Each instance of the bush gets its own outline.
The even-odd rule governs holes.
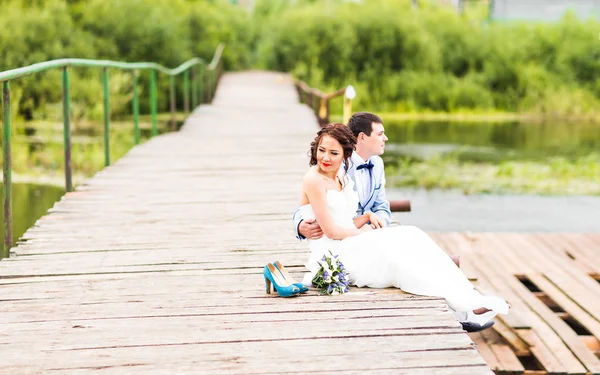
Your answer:
[[[0,28],[11,31],[0,34],[0,47],[4,53],[0,57],[0,71],[12,69],[49,60],[67,57],[116,60],[129,62],[148,61],[157,62],[168,67],[175,67],[192,57],[200,56],[209,63],[219,42],[227,43],[224,58],[227,69],[236,69],[249,66],[252,33],[249,18],[241,9],[225,1],[194,0],[155,0],[149,1],[135,0],[123,2],[115,0],[49,0],[32,4],[15,0],[3,2],[0,17]],[[51,70],[16,80],[10,85],[21,93],[16,116],[26,120],[55,118],[62,98],[60,70]],[[70,69],[74,117],[96,119],[101,111],[102,90],[99,69]],[[118,86],[119,97],[111,96],[111,113],[116,116],[130,113],[131,81],[130,73],[111,71],[111,90]],[[159,109],[166,109],[168,105],[168,79],[159,74],[158,85]],[[143,72],[140,78],[141,88],[149,86],[147,72]],[[142,112],[149,112],[148,101],[143,98],[140,102]]]
[[[357,106],[377,110],[431,110],[435,111],[486,110],[490,109],[541,114],[589,116],[591,109],[599,104],[597,98],[600,93],[600,47],[597,40],[598,21],[581,21],[569,13],[558,23],[526,23],[522,22],[486,23],[479,10],[460,15],[451,7],[425,2],[420,9],[413,8],[410,1],[365,0],[361,2],[329,1],[304,2],[277,8],[277,17],[267,18],[268,25],[262,25],[258,46],[260,67],[292,72],[313,86],[336,89],[352,82],[358,89]]]
[[[258,0],[251,14],[225,0],[133,0],[124,2],[115,0],[45,0],[34,5],[18,0],[4,0],[0,17],[0,27],[11,32],[0,34],[0,71],[60,57],[102,58],[125,61],[155,61],[171,68],[196,55],[210,60],[219,41],[227,44],[224,56],[226,69],[257,68],[289,72],[323,91],[334,90],[353,83],[358,91],[356,107],[377,110],[446,111],[515,111],[543,115],[592,117],[599,103],[600,89],[600,46],[596,37],[600,24],[594,20],[582,21],[570,13],[557,23],[486,22],[483,6],[469,8],[461,15],[452,7],[433,2],[421,2],[421,8],[413,8],[411,0],[363,0],[359,2],[340,0]],[[60,73],[51,72],[21,79],[14,85],[20,91],[19,114],[26,119],[47,117],[46,107],[60,101]],[[98,77],[95,73],[77,72],[72,79],[73,92],[93,92],[87,86]],[[159,109],[167,109],[168,80],[159,76]],[[141,101],[142,111],[147,112],[147,101]],[[148,88],[147,75],[143,75],[142,84]],[[128,112],[128,105],[114,110]]]

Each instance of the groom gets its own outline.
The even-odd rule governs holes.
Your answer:
[[[349,176],[354,182],[354,187],[359,196],[359,205],[357,211],[357,216],[369,211],[376,214],[384,221],[385,226],[389,226],[392,219],[389,202],[386,197],[385,188],[385,175],[383,161],[379,155],[383,154],[387,137],[384,133],[383,122],[379,116],[366,112],[357,112],[349,120],[347,125],[357,139],[356,149],[351,156],[351,165],[347,172]],[[296,235],[297,239],[318,239],[322,237],[323,233],[315,218],[303,220],[297,208],[293,216]],[[450,255],[451,259],[459,267],[459,256]]]
[[[384,132],[383,122],[379,116],[366,112],[357,112],[349,120],[347,125],[357,139],[356,148],[350,159],[350,166],[344,166],[349,176],[354,182],[354,187],[359,197],[359,203],[357,211],[357,216],[368,212],[372,212],[379,216],[385,224],[385,226],[389,226],[392,218],[390,209],[390,205],[385,193],[385,177],[383,161],[379,155],[383,154],[387,138]],[[303,219],[298,208],[293,215],[295,232],[298,239],[319,239],[324,234],[315,219]],[[477,323],[461,320],[462,328],[469,332],[477,332],[493,326],[493,320],[481,325]],[[451,256],[452,260],[459,266],[458,257]]]
[[[387,138],[384,132],[383,122],[379,116],[366,112],[357,112],[350,118],[347,125],[357,139],[356,149],[351,156],[350,166],[344,166],[347,170],[348,176],[355,182],[354,187],[359,197],[359,203],[356,216],[369,212],[373,212],[384,222],[385,226],[389,226],[392,219],[389,202],[386,197],[385,190],[385,178],[383,161],[379,155],[383,154]],[[315,219],[303,219],[297,209],[294,215],[294,223],[297,239],[318,239],[324,234]]]

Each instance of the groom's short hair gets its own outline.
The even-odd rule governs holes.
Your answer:
[[[378,116],[372,113],[366,112],[358,112],[353,114],[349,120],[347,126],[357,138],[362,131],[366,136],[370,136],[372,131],[372,123],[378,123],[383,124],[382,119]]]

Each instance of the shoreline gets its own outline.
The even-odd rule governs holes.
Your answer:
[[[461,122],[525,122],[533,124],[546,124],[561,123],[574,124],[578,123],[593,124],[600,123],[600,117],[580,116],[547,116],[536,114],[531,114],[511,112],[481,112],[483,113],[472,112],[383,112],[367,109],[387,121],[438,121]],[[337,113],[330,116],[331,120],[342,121],[342,115]]]
[[[17,174],[13,172],[12,177],[12,184],[28,184],[50,186],[65,189],[65,179],[64,174],[60,174],[49,173],[46,175],[29,175]],[[74,188],[83,183],[90,178],[82,175],[74,175],[72,176]],[[0,185],[3,183],[0,181]]]

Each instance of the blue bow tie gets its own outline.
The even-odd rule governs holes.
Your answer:
[[[361,165],[357,167],[357,170],[366,169],[371,170],[373,168],[373,164],[371,162],[367,162],[367,163]]]

